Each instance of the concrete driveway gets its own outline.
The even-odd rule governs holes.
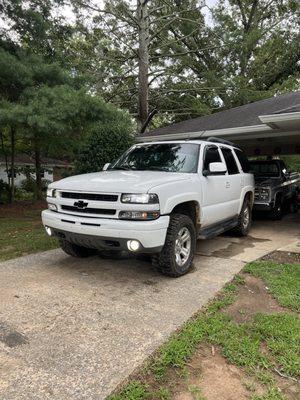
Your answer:
[[[256,221],[249,237],[241,239],[228,236],[219,237],[212,240],[199,242],[195,266],[192,272],[179,279],[171,279],[157,274],[148,263],[129,258],[111,260],[95,257],[88,259],[74,259],[57,250],[19,258],[0,264],[0,398],[7,400],[47,400],[103,399],[154,351],[170,334],[204,305],[228,281],[243,267],[244,262],[253,260],[281,247],[290,245],[300,238],[300,215],[285,217],[282,222]]]

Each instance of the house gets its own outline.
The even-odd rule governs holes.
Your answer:
[[[25,181],[29,177],[35,179],[35,163],[33,158],[26,154],[18,154],[15,158],[15,186],[20,187],[23,181]],[[66,161],[59,160],[48,158],[43,158],[42,163],[42,180],[48,183],[58,180],[62,177],[62,173],[66,170],[70,169],[70,164]],[[8,161],[8,175],[7,172],[7,167],[5,157],[0,155],[0,179],[7,183],[8,183],[8,178],[11,174],[10,168],[10,164]]]
[[[139,136],[139,141],[146,142],[147,141],[186,139],[203,139],[211,137],[218,137],[232,141],[244,149],[249,156],[268,155],[285,155],[300,154],[300,91],[296,91],[262,100],[225,110],[209,115],[191,119],[146,132]]]

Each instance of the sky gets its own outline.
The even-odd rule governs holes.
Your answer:
[[[210,13],[208,8],[212,7],[217,3],[217,0],[205,0],[205,4],[209,7],[203,9],[204,15],[205,13],[206,22],[209,23],[210,23]],[[71,21],[75,21],[75,18],[73,13],[71,7],[69,7],[65,6],[63,11],[62,13],[67,19]],[[100,8],[103,6],[104,1],[102,0],[90,0],[91,3]],[[134,5],[136,2],[136,0],[130,0]]]

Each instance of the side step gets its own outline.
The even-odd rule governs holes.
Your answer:
[[[198,239],[209,239],[219,235],[220,234],[237,226],[238,222],[238,216],[236,216],[236,217],[225,220],[223,222],[211,225],[200,230],[199,234]]]

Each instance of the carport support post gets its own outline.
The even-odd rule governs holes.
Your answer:
[[[148,0],[137,0],[137,14],[139,37],[139,54],[138,65],[139,69],[138,78],[138,115],[139,131],[145,123],[148,117],[148,80],[149,58],[149,28],[148,5]]]

